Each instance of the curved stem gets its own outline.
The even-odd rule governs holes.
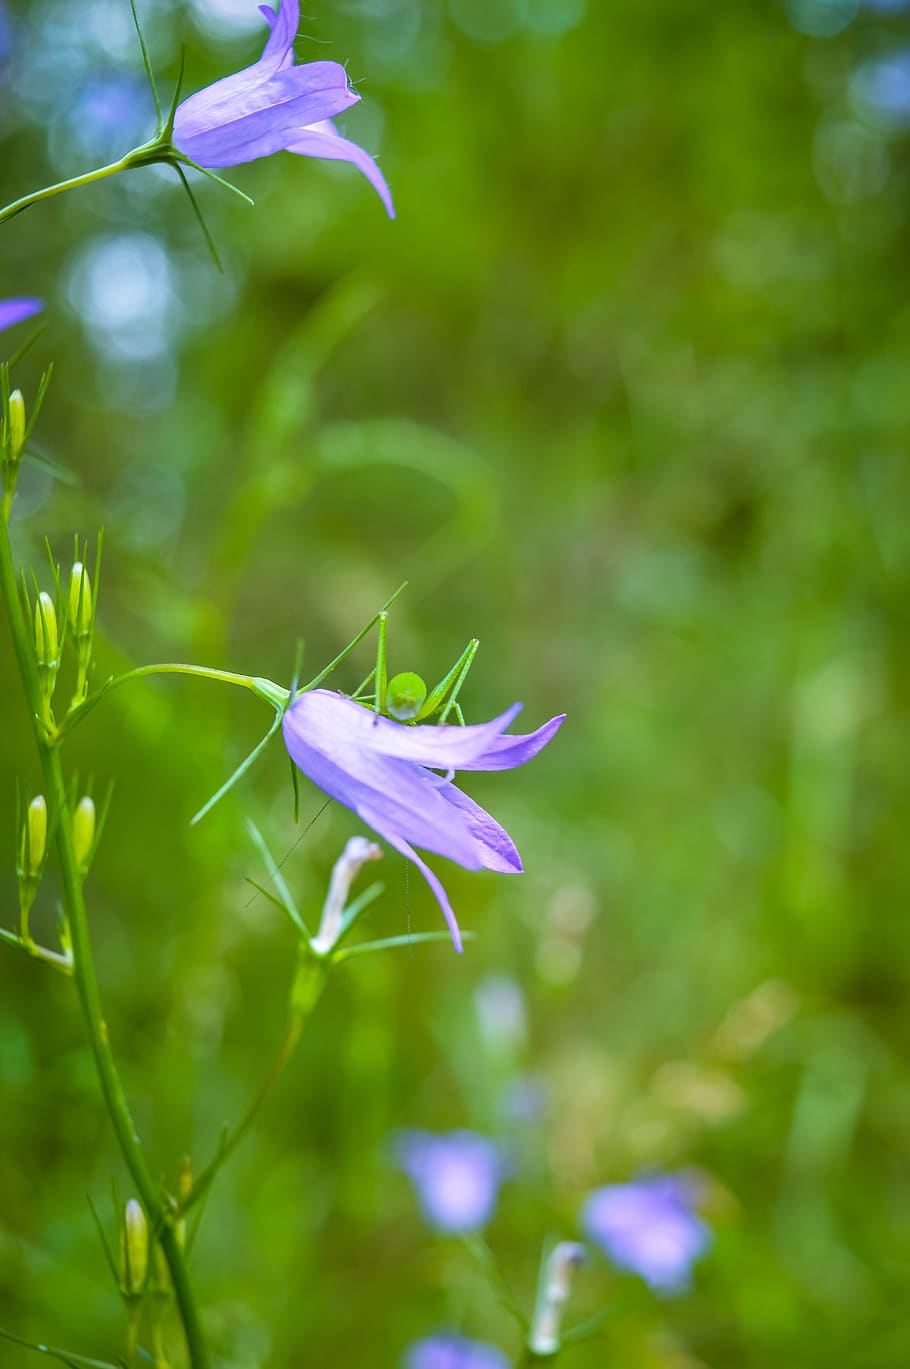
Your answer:
[[[317,957],[302,943],[300,961],[291,996],[291,1011],[285,1036],[278,1051],[241,1120],[222,1143],[215,1157],[195,1180],[189,1193],[180,1205],[177,1215],[182,1216],[206,1194],[221,1168],[237,1147],[252,1125],[262,1106],[292,1056],[301,1036],[303,1028],[323,989],[331,962],[330,957]]]
[[[185,1261],[174,1227],[173,1218],[148,1167],[112,1053],[98,989],[81,880],[73,845],[71,823],[65,819],[68,801],[59,750],[48,746],[40,723],[41,697],[35,660],[18,593],[8,532],[5,522],[0,527],[0,591],[5,602],[15,653],[33,725],[48,798],[59,816],[55,836],[65,910],[68,917],[72,947],[74,977],[103,1097],[123,1158],[145,1206],[151,1226],[158,1232],[161,1247],[169,1268],[192,1369],[209,1369],[211,1363]]]
[[[114,677],[106,687],[108,692],[132,680],[155,674],[183,674],[216,680],[246,688],[256,692],[254,678],[246,675],[184,663],[165,662],[135,668],[119,676]]]

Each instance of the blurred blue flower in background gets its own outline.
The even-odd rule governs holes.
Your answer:
[[[5,329],[38,313],[43,307],[42,301],[31,297],[18,297],[0,301],[0,330]]]
[[[428,1222],[440,1231],[451,1234],[462,1234],[477,1230],[486,1224],[495,1209],[503,1170],[502,1157],[495,1143],[484,1137],[466,1130],[441,1135],[418,1130],[401,1133],[397,1140],[398,1163],[414,1185],[423,1213]]]
[[[704,1253],[711,1241],[710,1229],[694,1213],[697,1197],[696,1184],[685,1175],[654,1175],[623,1185],[607,1185],[592,1193],[584,1205],[581,1221],[586,1234],[619,1267],[638,1274],[655,1290],[666,1293],[680,1292],[689,1285],[693,1263]]]
[[[364,150],[339,135],[329,120],[361,99],[350,87],[345,69],[338,62],[322,61],[294,65],[293,47],[299,22],[298,0],[281,0],[277,15],[267,6],[259,7],[272,30],[258,62],[188,97],[176,111],[173,133],[174,146],[205,168],[223,168],[253,161],[282,150],[329,160],[346,160],[357,166],[379,193],[390,217],[395,217],[390,191],[375,162]]]
[[[441,1332],[415,1343],[408,1352],[403,1363],[403,1369],[509,1369],[509,1362],[497,1348],[488,1344],[474,1341],[448,1332]]]

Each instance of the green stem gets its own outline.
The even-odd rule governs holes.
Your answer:
[[[117,161],[78,176],[48,186],[20,198],[0,210],[0,224],[10,219],[37,203],[68,191],[92,184],[103,179],[140,166],[167,159],[165,145],[157,138],[133,150]]]
[[[206,678],[236,685],[257,692],[253,677],[226,671],[183,663],[167,662],[138,667],[114,678],[107,687],[108,692],[132,680],[155,674],[182,674]]]
[[[68,976],[72,974],[72,964],[67,956],[51,950],[42,946],[30,939],[26,939],[0,927],[0,942],[1,942],[21,951],[33,959],[37,959],[49,965],[60,972]]]
[[[320,996],[326,980],[331,961],[328,957],[315,957],[303,943],[300,961],[291,996],[292,1007],[284,1039],[264,1078],[240,1122],[222,1143],[215,1157],[193,1183],[190,1192],[180,1205],[179,1216],[183,1215],[205,1195],[222,1167],[235,1150],[252,1125],[268,1095],[294,1053],[306,1022]]]
[[[103,1015],[94,964],[82,886],[73,845],[71,824],[64,819],[68,801],[59,750],[48,746],[40,723],[41,697],[36,664],[18,593],[7,526],[0,527],[0,590],[6,607],[16,658],[34,728],[47,796],[60,820],[56,824],[56,844],[64,902],[71,934],[74,976],[103,1097],[123,1158],[144,1204],[151,1225],[157,1232],[170,1272],[192,1369],[209,1369],[211,1363],[184,1257],[176,1236],[172,1213],[165,1205],[145,1159],[109,1043],[108,1028]]]

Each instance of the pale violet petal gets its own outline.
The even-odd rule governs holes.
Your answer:
[[[350,162],[364,174],[378,193],[390,218],[396,218],[392,197],[387,183],[374,159],[355,143],[340,136],[334,128],[330,120],[326,119],[309,127],[298,130],[291,134],[286,144],[286,149],[295,154],[329,160],[338,160]]]

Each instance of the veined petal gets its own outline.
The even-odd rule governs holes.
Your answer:
[[[456,952],[463,953],[463,946],[459,926],[445,890],[438,878],[430,868],[404,840],[387,837],[388,842],[418,868],[430,887],[439,904],[451,933]]]
[[[286,143],[286,150],[295,154],[323,159],[348,161],[357,167],[366,177],[377,191],[390,218],[395,219],[395,212],[390,190],[376,162],[357,144],[340,136],[335,129],[330,120],[326,119],[310,126],[293,132]]]
[[[399,837],[471,869],[484,868],[484,853],[475,840],[467,816],[455,810],[442,794],[445,784],[410,763],[378,754],[353,736],[326,739],[315,730],[308,731],[295,707],[284,714],[283,729],[285,744],[296,765],[326,793],[354,811],[380,835],[393,844]]]
[[[566,718],[564,714],[555,717],[530,734],[496,736],[484,752],[468,761],[460,764],[457,768],[465,770],[491,771],[510,769],[524,764],[535,756],[552,739]]]
[[[263,82],[255,76],[255,67],[218,82],[192,96],[177,109],[174,128],[174,144],[191,159],[209,168],[235,165],[269,155],[285,148],[290,135],[304,126],[343,112],[361,98],[349,87],[345,70],[339,63],[322,61],[284,69]]]
[[[472,799],[453,784],[447,783],[440,786],[439,791],[442,797],[465,816],[470,831],[481,854],[485,869],[511,874],[522,873],[523,867],[519,854],[510,836],[496,820]]]
[[[352,740],[358,748],[442,770],[469,768],[470,761],[489,752],[495,741],[515,717],[521,706],[517,703],[497,718],[485,724],[458,726],[423,724],[407,726],[376,714],[348,697],[328,690],[316,689],[303,694],[294,702],[286,715],[297,719],[302,733],[331,754],[333,747],[339,744],[347,746]]]
[[[0,331],[34,315],[43,309],[43,302],[37,298],[29,297],[18,297],[0,301]]]
[[[279,0],[279,8],[277,15],[268,5],[260,5],[259,9],[272,31],[257,65],[261,68],[263,79],[293,64],[293,47],[299,24],[299,7],[298,0]]]

